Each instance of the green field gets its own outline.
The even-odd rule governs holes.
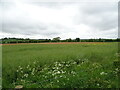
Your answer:
[[[2,65],[3,74],[2,72],[3,78],[3,88],[14,88],[19,85],[21,85],[25,88],[76,88],[116,88],[120,87],[118,84],[118,77],[119,67],[117,66],[119,53],[118,52],[118,43],[104,43],[100,44],[93,43],[89,44],[33,44],[13,45],[3,45],[2,48],[2,59],[3,67]]]

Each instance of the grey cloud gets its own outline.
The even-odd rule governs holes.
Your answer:
[[[77,21],[74,21],[78,24],[83,23],[91,27],[93,27],[100,30],[107,30],[112,29],[117,27],[117,18],[118,20],[117,12],[118,14],[117,9],[117,2],[116,4],[110,3],[90,3],[85,5],[81,8],[80,6],[80,10],[82,10],[77,16],[75,20]],[[82,13],[82,17],[80,19],[79,17]]]
[[[29,4],[38,6],[43,7],[51,8],[56,9],[60,9],[67,5],[72,5],[70,6],[75,5],[79,2],[59,2],[53,1],[55,2],[28,2]]]
[[[77,7],[79,8],[79,12],[73,18],[73,25],[85,24],[86,25],[93,28],[95,29],[91,31],[94,31],[98,29],[100,31],[108,31],[117,27],[117,4],[107,3],[73,3],[72,2],[70,3],[66,2],[66,3],[59,2],[61,3],[56,2],[46,3],[32,3],[34,2],[28,4],[35,5],[42,7],[41,6],[49,8],[58,9],[63,7],[67,5],[71,5],[73,7]],[[4,17],[3,26],[3,32],[7,33],[16,34],[21,34],[30,36],[35,35],[44,35],[49,37],[63,34],[68,32],[69,33],[71,29],[75,29],[71,26],[67,27],[63,25],[50,23],[46,23],[40,22],[42,23],[33,22],[30,20],[29,19],[31,18],[26,18],[26,16],[24,20],[24,18],[20,20],[19,18],[13,20],[9,19],[5,19],[7,17]],[[13,3],[12,3],[5,3],[4,10],[7,11],[15,6],[14,5]],[[20,17],[22,18],[22,16],[18,16]],[[64,21],[63,22],[64,24]]]
[[[47,25],[49,24],[38,23],[40,24],[36,23],[38,24],[34,23],[29,24],[31,23],[18,22],[20,21],[16,22],[11,22],[13,21],[10,22],[6,21],[4,22],[3,23],[3,32],[8,33],[18,34],[31,35],[36,35],[34,34],[41,35],[59,35],[60,34],[60,30],[63,29],[67,29],[66,27],[59,25],[55,24],[51,24]]]
[[[36,35],[36,31],[34,30],[42,30],[40,31],[45,30],[47,29],[47,27],[41,24],[42,25],[38,25],[32,24],[34,25],[22,23],[17,22],[11,23],[13,22],[5,22],[7,23],[3,23],[3,32],[16,33],[20,33],[29,32],[33,34],[34,32]]]

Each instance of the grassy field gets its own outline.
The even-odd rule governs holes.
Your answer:
[[[118,43],[99,43],[101,44],[95,43],[91,43],[89,44],[35,44],[7,45],[3,45],[2,48],[3,49],[2,53],[2,60],[3,66],[2,65],[3,74],[2,72],[3,78],[3,88],[14,88],[19,85],[21,85],[25,88],[76,88],[116,88],[120,87],[118,84],[118,81],[119,67],[117,66],[119,53],[118,52]]]

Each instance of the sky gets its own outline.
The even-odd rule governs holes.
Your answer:
[[[40,39],[51,39],[55,37],[61,37],[61,39],[65,39],[72,38],[72,39],[77,38],[85,39],[94,38],[117,38],[118,36],[118,1],[116,0],[60,0],[11,0],[2,0],[0,3],[0,24],[0,38],[9,37],[23,38]]]

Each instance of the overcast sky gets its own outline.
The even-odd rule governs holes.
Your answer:
[[[49,2],[45,0],[2,0],[0,3],[0,21],[2,20],[0,27],[1,29],[0,34],[0,38],[5,37],[29,38],[31,38],[38,39],[49,38],[51,39],[58,36],[62,38],[62,39],[79,37],[80,38],[117,38],[118,36],[118,1],[116,0],[70,0],[72,1],[64,0],[60,1],[60,0],[49,1]]]

